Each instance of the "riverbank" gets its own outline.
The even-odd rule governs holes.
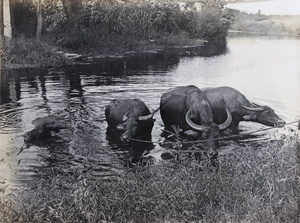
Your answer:
[[[54,3],[44,3],[45,11],[45,21],[43,24],[43,31],[39,42],[35,42],[36,16],[34,12],[29,15],[25,14],[35,8],[34,4],[25,5],[20,2],[18,7],[22,8],[20,16],[16,17],[16,29],[12,41],[6,41],[5,46],[5,68],[15,67],[20,64],[24,66],[52,67],[61,66],[69,62],[69,58],[73,59],[79,55],[86,57],[121,56],[130,52],[138,52],[163,50],[174,47],[182,47],[200,46],[205,42],[212,44],[225,44],[228,29],[232,21],[232,17],[216,3],[203,8],[200,14],[196,9],[186,10],[181,10],[178,4],[174,3],[148,3],[134,2],[121,4],[114,2],[106,4],[103,2],[98,4],[93,1],[88,4],[82,4],[78,9],[80,13],[74,14],[74,19],[65,19],[65,9],[58,4],[56,8]],[[20,19],[23,15],[27,19]]]
[[[4,69],[13,69],[46,67],[57,67],[79,63],[89,63],[107,58],[119,58],[137,55],[137,54],[150,53],[156,53],[170,51],[176,52],[179,55],[185,55],[189,56],[192,55],[207,56],[201,49],[208,45],[211,46],[207,41],[200,39],[191,39],[184,35],[178,35],[176,36],[171,36],[168,38],[162,38],[154,40],[132,40],[130,44],[124,45],[119,45],[117,44],[105,46],[97,48],[89,48],[85,47],[77,50],[66,48],[48,41],[36,42],[32,39],[22,38],[11,39],[6,41],[5,52],[5,60]],[[225,48],[225,42],[218,45],[214,44],[216,46],[223,46],[220,48]],[[213,55],[214,51],[209,54]]]
[[[5,46],[4,65],[4,69],[18,69],[32,67],[56,67],[74,64],[84,62],[92,62],[101,58],[123,57],[136,54],[152,52],[153,53],[177,49],[179,54],[189,56],[195,55],[200,56],[211,56],[225,51],[221,49],[218,53],[215,48],[215,54],[212,52],[208,55],[202,55],[200,48],[203,48],[207,41],[196,38],[190,38],[188,34],[184,32],[176,35],[169,35],[155,39],[131,40],[123,43],[110,43],[106,45],[101,45],[97,47],[82,47],[76,50],[67,48],[50,40],[51,36],[44,35],[41,42],[37,42],[33,39],[29,39],[23,37],[7,40]],[[229,36],[268,36],[300,38],[300,15],[296,16],[268,16],[257,14],[251,14],[241,13],[235,10],[230,10],[235,18],[233,23],[229,31]],[[223,41],[219,46],[224,49],[226,42]],[[210,44],[210,46],[217,48],[218,44]]]

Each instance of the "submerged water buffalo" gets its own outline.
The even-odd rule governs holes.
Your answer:
[[[49,138],[53,135],[50,133],[56,132],[56,133],[60,131],[62,129],[67,129],[67,126],[62,122],[61,118],[51,115],[48,116],[36,119],[31,123],[35,125],[35,128],[24,135],[24,141],[26,144],[30,144],[35,143],[38,141],[44,140]]]
[[[121,134],[121,141],[127,141],[132,138],[146,139],[148,140],[151,139],[151,132],[155,121],[153,118],[154,112],[151,113],[145,103],[138,99],[115,99],[110,102],[110,104],[106,107],[105,112],[106,120],[108,124],[108,132],[117,133]]]
[[[224,109],[225,115],[227,112],[227,118],[224,123],[218,125],[214,123],[213,119],[213,115],[211,107],[206,97],[200,89],[192,85],[188,86],[182,86],[171,89],[162,95],[160,106],[160,110],[162,119],[167,130],[172,130],[172,125],[177,126],[183,130],[186,135],[192,135],[197,137],[201,137],[209,140],[205,144],[209,151],[210,155],[216,154],[216,149],[218,146],[218,141],[212,139],[219,137],[219,130],[225,129],[231,122],[231,116],[229,112]]]
[[[226,118],[226,114],[224,111],[226,108],[231,114],[233,119],[230,127],[237,127],[240,121],[251,121],[260,123],[264,125],[278,127],[282,127],[285,125],[285,121],[278,117],[270,107],[266,106],[260,106],[254,103],[250,103],[248,99],[241,93],[235,89],[225,86],[221,86],[223,87],[205,88],[201,89],[206,96],[211,106],[213,113],[215,123],[222,123]]]

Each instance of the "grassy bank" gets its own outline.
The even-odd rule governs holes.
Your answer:
[[[171,47],[201,46],[205,44],[205,40],[196,39],[192,39],[183,34],[180,35],[164,37],[154,40],[131,40],[125,44],[104,45],[96,47],[91,47],[85,46],[75,50],[48,41],[36,42],[35,40],[22,37],[11,39],[6,41],[4,53],[4,62],[5,60],[4,68],[9,69],[14,69],[30,67],[57,67],[75,63],[77,61],[67,54],[74,54],[81,55],[85,57],[114,56],[122,56],[129,52],[132,54],[135,53],[140,53],[148,51],[157,51],[167,49]]]
[[[232,145],[226,147],[233,150],[222,154],[219,158],[218,165],[214,167],[207,159],[197,160],[192,156],[181,154],[178,160],[165,161],[155,165],[138,166],[126,174],[107,179],[92,181],[83,174],[79,176],[69,173],[65,175],[53,174],[50,178],[42,177],[31,185],[32,189],[20,191],[16,196],[8,195],[0,199],[0,219],[4,222],[140,222],[278,222],[300,222],[300,193],[299,189],[300,179],[300,148],[298,134],[293,130],[288,130],[290,134],[277,136],[272,140],[261,143],[248,143],[243,146]]]
[[[260,14],[249,14],[241,12],[234,10],[230,10],[232,14],[234,14],[235,19],[230,29],[230,34],[242,35],[255,36],[278,36],[283,37],[281,36],[296,37],[300,37],[300,15],[290,15],[280,16],[274,15],[268,16]]]
[[[62,65],[68,62],[63,56],[57,53],[60,51],[70,53],[84,54],[88,56],[111,55],[121,55],[129,51],[133,51],[142,52],[146,50],[153,50],[166,48],[172,46],[188,46],[201,45],[204,43],[215,44],[226,43],[226,38],[228,29],[232,21],[232,17],[227,11],[222,9],[218,4],[209,4],[199,12],[192,8],[188,10],[184,10],[180,9],[179,5],[174,3],[141,3],[107,4],[99,2],[94,4],[90,3],[83,4],[78,15],[74,16],[77,25],[72,32],[65,27],[70,27],[63,9],[56,1],[45,1],[43,6],[44,8],[44,17],[43,30],[40,43],[35,41],[36,15],[34,2],[25,4],[23,1],[17,1],[16,23],[14,31],[14,38],[5,42],[5,68],[28,66],[45,67],[49,66],[52,67]],[[19,19],[25,17],[27,19]]]

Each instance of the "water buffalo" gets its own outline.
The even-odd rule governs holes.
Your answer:
[[[183,130],[186,135],[192,135],[196,137],[201,137],[205,139],[213,139],[219,137],[219,130],[225,129],[231,122],[231,116],[229,112],[224,110],[225,113],[227,113],[227,118],[224,123],[218,125],[213,122],[213,116],[211,107],[206,97],[200,89],[192,85],[188,86],[182,86],[171,89],[162,95],[160,104],[160,108],[161,116],[165,126],[165,129],[172,131],[172,126],[177,126]],[[208,153],[215,156],[218,145],[218,140],[209,140],[203,145],[208,148]]]
[[[151,139],[151,132],[155,121],[153,118],[154,112],[151,113],[145,103],[138,99],[113,99],[106,108],[105,111],[106,120],[108,124],[108,132],[117,133],[121,133],[121,138],[120,138],[122,142],[129,141],[130,138]]]
[[[226,114],[224,111],[226,108],[231,114],[233,119],[230,127],[236,128],[240,121],[251,121],[260,123],[264,125],[278,127],[282,127],[285,125],[285,121],[278,117],[270,107],[266,106],[260,106],[254,103],[250,103],[248,99],[241,93],[235,89],[225,86],[221,86],[223,87],[205,88],[201,89],[206,96],[211,106],[213,113],[215,123],[222,123],[226,118]]]
[[[51,137],[51,133],[54,132],[59,132],[59,130],[63,129],[67,129],[67,126],[59,119],[61,118],[54,116],[50,115],[45,117],[35,119],[35,120],[31,123],[35,125],[35,128],[24,135],[24,141],[26,144],[30,144],[35,143],[38,141],[47,139]]]

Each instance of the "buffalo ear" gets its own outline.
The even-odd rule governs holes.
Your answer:
[[[125,127],[124,124],[120,124],[116,126],[116,128],[119,132],[120,131],[124,132],[125,131]]]
[[[129,111],[123,115],[122,119],[124,122],[128,119],[128,115],[130,111]]]

